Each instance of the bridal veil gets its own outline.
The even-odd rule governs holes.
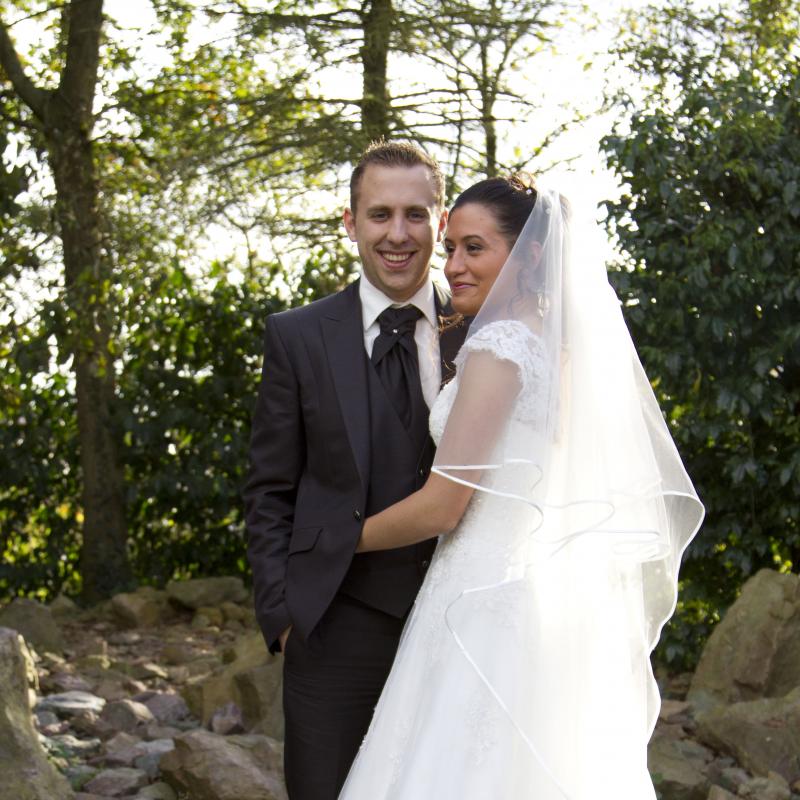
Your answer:
[[[591,796],[614,797],[650,796],[651,790],[622,786],[630,773],[630,758],[646,759],[646,745],[658,716],[659,696],[649,659],[664,624],[675,609],[681,554],[700,526],[704,513],[639,360],[599,253],[586,245],[592,229],[574,221],[566,201],[556,191],[540,190],[532,213],[469,331],[459,364],[459,388],[437,450],[433,471],[476,488],[476,494],[503,500],[498,524],[520,528],[505,577],[466,586],[445,611],[446,628],[495,706],[517,732],[516,759],[525,759],[543,788],[537,797],[570,800]],[[539,381],[523,425],[504,426],[504,418],[525,377],[502,369],[490,351],[477,346],[487,325],[515,322],[519,347],[530,348]],[[475,393],[491,387],[494,412],[473,413]],[[630,781],[644,780],[646,762]],[[490,609],[485,626],[471,624]]]

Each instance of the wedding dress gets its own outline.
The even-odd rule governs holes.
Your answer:
[[[430,431],[438,447],[433,472],[476,489],[458,527],[441,538],[400,641],[396,658],[361,748],[339,797],[343,800],[653,800],[656,796],[647,768],[647,745],[657,718],[660,700],[648,657],[676,604],[679,561],[704,514],[637,356],[603,266],[589,246],[576,259],[574,245],[591,242],[588,225],[570,238],[575,226],[559,193],[540,191],[530,217],[474,321],[456,360],[456,377],[442,389],[430,412]],[[489,395],[500,400],[491,408],[473,402]]]
[[[595,554],[578,543],[572,546],[531,545],[532,509],[491,493],[476,492],[457,530],[441,538],[401,640],[395,662],[360,751],[340,796],[341,800],[590,800],[643,800],[655,797],[646,766],[647,721],[645,712],[650,681],[647,657],[626,635],[616,636],[615,619],[629,616],[641,604],[628,601],[642,590],[631,567],[598,573]],[[458,356],[461,363],[469,350],[486,350],[517,365],[521,387],[504,436],[524,436],[532,417],[543,409],[538,394],[546,364],[528,329],[518,323],[498,321],[483,328]],[[444,387],[430,412],[430,430],[438,445],[458,387],[458,370],[453,381]],[[515,476],[523,488],[536,478],[524,465]],[[523,576],[514,576],[514,568],[529,562]]]

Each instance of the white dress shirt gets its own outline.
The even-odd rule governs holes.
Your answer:
[[[394,301],[370,283],[363,273],[359,286],[359,296],[361,301],[365,347],[367,354],[370,358],[374,342],[380,331],[378,317],[388,306],[400,307],[412,305],[419,309],[423,315],[416,323],[415,340],[417,347],[422,392],[427,405],[431,407],[439,391],[441,382],[441,368],[438,331],[438,320],[435,303],[433,285],[429,277],[424,285],[407,301],[400,303]]]

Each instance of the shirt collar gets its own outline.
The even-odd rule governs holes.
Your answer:
[[[370,282],[363,274],[359,284],[359,295],[362,307],[363,326],[365,331],[375,323],[381,313],[387,308],[393,306],[397,307],[412,305],[419,309],[432,326],[436,328],[438,324],[434,296],[434,288],[430,276],[415,294],[405,302],[397,303],[388,297]]]

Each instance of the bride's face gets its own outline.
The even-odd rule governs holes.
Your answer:
[[[474,202],[457,208],[449,217],[444,242],[447,258],[444,273],[450,285],[454,310],[466,316],[475,316],[482,305],[510,252],[509,243],[499,229],[495,218],[488,207]]]

